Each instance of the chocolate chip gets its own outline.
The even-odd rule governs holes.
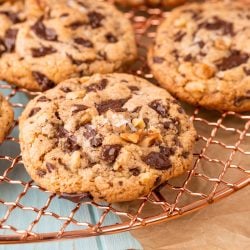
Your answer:
[[[98,104],[96,104],[96,108],[97,108],[99,114],[102,114],[109,110],[112,110],[118,112],[122,112],[126,111],[122,108],[125,103],[130,99],[128,98],[123,99],[111,100],[104,101]]]
[[[248,90],[245,95],[240,96],[236,97],[235,102],[234,100],[234,105],[237,107],[241,106],[245,101],[250,101],[250,90]]]
[[[87,15],[89,19],[89,22],[90,24],[93,29],[98,28],[102,26],[102,20],[106,17],[100,13],[95,11],[92,11],[87,14]]]
[[[148,165],[158,170],[165,170],[169,169],[172,165],[170,159],[164,154],[160,152],[151,152],[146,156],[142,157],[142,160]]]
[[[183,60],[188,62],[193,60],[193,56],[190,54],[186,55],[183,59]]]
[[[203,28],[209,30],[221,30],[223,35],[228,35],[228,34],[232,36],[234,35],[234,30],[233,23],[225,21],[216,16],[214,17],[213,18],[213,22],[209,22],[207,21],[203,22],[198,25],[198,29]]]
[[[63,126],[59,126],[57,130],[57,134],[59,138],[69,137],[67,136],[69,136],[69,132],[65,129],[64,128]]]
[[[128,86],[128,87],[132,92],[141,90],[136,86]]]
[[[47,77],[47,76],[40,72],[36,71],[32,71],[32,75],[40,86],[43,91],[47,90],[55,86],[55,83]]]
[[[205,45],[204,41],[200,40],[202,41],[197,42],[198,46],[201,48],[203,48]]]
[[[163,117],[166,117],[168,115],[168,111],[167,107],[163,105],[160,101],[161,100],[155,100],[153,101],[147,105],[154,110],[160,115]]]
[[[77,138],[75,136],[71,135],[69,135],[66,140],[65,145],[64,143],[64,147],[67,151],[72,152],[79,150],[81,148],[77,143]]]
[[[180,31],[178,31],[174,36],[174,41],[177,42],[181,42],[183,38],[186,34],[186,32]]]
[[[62,193],[60,196],[60,198],[66,199],[71,201],[75,203],[79,203],[93,200],[93,196],[88,192],[80,194],[72,194]]]
[[[73,64],[78,65],[78,66],[84,63],[85,63],[85,61],[76,59],[71,55],[69,54],[67,54],[67,56]]]
[[[46,96],[42,96],[38,98],[37,101],[38,102],[46,102],[50,101]]]
[[[249,69],[246,67],[243,68],[243,69],[246,75],[250,75],[250,69]]]
[[[113,43],[119,42],[118,41],[118,39],[110,32],[106,34],[105,37],[106,38],[108,42]]]
[[[77,113],[85,110],[89,108],[90,107],[88,107],[85,105],[79,104],[75,104],[74,107],[74,111],[73,109],[72,114],[76,114]]]
[[[37,175],[42,178],[43,177],[45,176],[47,172],[44,170],[39,169],[37,170],[36,171],[36,175]]]
[[[33,58],[34,57],[42,57],[47,55],[52,54],[57,52],[57,50],[51,47],[41,47],[39,48],[32,48],[31,50]]]
[[[139,176],[140,175],[140,171],[139,168],[135,167],[136,168],[129,169],[129,172],[134,176]]]
[[[73,91],[69,88],[69,87],[63,86],[59,89],[65,93],[68,93]]]
[[[90,138],[90,145],[93,147],[98,147],[102,145],[103,138],[99,136],[95,137],[94,136],[91,140]]]
[[[105,89],[107,85],[108,81],[107,79],[101,79],[101,81],[97,83],[94,83],[86,87],[86,91],[89,92],[93,92],[91,91],[95,92],[99,90],[99,91]]]
[[[13,52],[15,48],[15,44],[18,31],[17,29],[8,29],[5,34],[4,41],[5,46],[7,51],[9,52]]]
[[[55,115],[58,120],[61,120],[58,110],[57,112],[56,110]]]
[[[49,173],[50,173],[54,170],[56,169],[55,165],[52,164],[47,162],[46,164],[46,168],[47,168]]]
[[[165,129],[169,129],[171,124],[171,122],[167,121],[166,120],[163,124],[163,126]]]
[[[231,69],[239,66],[247,62],[249,58],[249,55],[247,53],[243,53],[240,51],[236,50],[232,50],[230,55],[229,56],[224,58],[216,65],[219,71],[223,71]]]
[[[41,110],[41,108],[39,107],[35,107],[37,108],[33,108],[30,112],[28,116],[31,117],[33,116]]]
[[[6,15],[12,22],[14,24],[21,22],[23,21],[19,18],[17,13],[10,11],[0,11],[0,14]]]
[[[103,146],[102,152],[101,154],[101,158],[105,161],[109,163],[113,163],[116,159],[122,147],[123,146],[118,144],[114,144],[112,145],[107,145]]]
[[[85,22],[80,21],[76,21],[66,26],[67,27],[72,28],[70,29],[75,30],[82,26],[86,24]]]
[[[153,57],[153,62],[159,64],[161,64],[166,60],[162,57],[155,57],[157,56]]]
[[[135,108],[130,112],[135,113],[141,112],[140,111],[142,107],[143,106],[138,106]]]
[[[37,21],[31,28],[33,31],[39,38],[44,39],[50,41],[57,41],[57,37],[58,38],[55,30],[51,28],[47,28],[44,24],[43,21],[43,17],[42,17],[37,20]]]
[[[74,41],[76,44],[83,45],[85,47],[89,48],[93,48],[93,43],[89,40],[79,37],[78,37],[74,39]]]
[[[92,128],[90,124],[87,124],[84,126],[85,130],[83,133],[84,137],[87,139],[89,139],[97,135],[97,134],[96,130]]]

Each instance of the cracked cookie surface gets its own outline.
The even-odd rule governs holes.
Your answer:
[[[192,104],[203,106],[210,109],[240,111],[250,111],[250,6],[245,3],[237,1],[221,1],[221,2],[185,5],[172,11],[159,27],[155,43],[149,52],[148,61],[154,75],[161,85],[181,100],[186,101]]]
[[[128,19],[112,5],[99,0],[95,1],[89,0],[80,1],[70,0],[39,0],[26,0],[29,16],[25,22],[15,24],[10,27],[1,29],[0,36],[1,40],[5,41],[2,47],[0,61],[0,78],[17,85],[32,90],[44,91],[54,86],[63,80],[73,77],[88,75],[95,73],[106,73],[118,70],[123,66],[131,61],[135,58],[137,53],[134,34],[132,27]]]
[[[110,202],[115,202],[132,200],[147,194],[155,187],[169,179],[182,173],[190,166],[192,159],[192,149],[196,135],[193,125],[179,104],[165,90],[155,86],[143,79],[131,75],[114,73],[103,75],[99,74],[89,77],[70,79],[60,84],[53,89],[45,92],[34,99],[27,106],[20,119],[20,139],[23,161],[30,176],[41,186],[51,191],[61,193],[80,194],[85,193],[97,200],[104,200]]]
[[[5,137],[9,131],[12,125],[14,117],[14,114],[10,104],[6,100],[0,93],[0,143],[2,143]]]

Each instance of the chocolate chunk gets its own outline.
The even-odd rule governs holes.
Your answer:
[[[59,89],[65,93],[68,93],[73,91],[69,88],[69,87],[63,86]]]
[[[38,102],[46,102],[50,101],[46,96],[42,96],[38,98],[37,101]]]
[[[45,176],[47,172],[45,170],[39,169],[37,170],[36,171],[36,175],[37,175],[42,178],[43,177]]]
[[[40,111],[42,109],[39,107],[35,107],[37,108],[34,108],[30,111],[29,116],[30,117],[34,116],[34,115]]]
[[[91,140],[90,138],[90,145],[93,147],[98,147],[102,145],[103,138],[99,136],[95,137],[94,136]]]
[[[40,86],[43,91],[47,90],[55,86],[55,83],[42,73],[37,71],[32,71],[32,75]]]
[[[181,42],[183,38],[186,34],[186,32],[180,31],[178,31],[174,36],[174,41],[177,42]]]
[[[72,29],[73,30],[75,30],[82,26],[86,24],[85,22],[80,21],[76,21],[72,23],[65,27],[68,27]]]
[[[9,52],[13,52],[15,48],[15,44],[18,31],[17,29],[8,29],[5,34],[4,41],[5,46],[7,51]]]
[[[200,40],[202,41],[197,42],[198,46],[201,48],[203,48],[205,45],[204,41]]]
[[[74,41],[76,44],[83,45],[85,47],[89,48],[93,48],[93,43],[89,40],[79,37],[78,37],[74,39]]]
[[[51,47],[41,47],[39,48],[32,48],[31,50],[33,58],[34,57],[42,57],[47,55],[52,54],[57,52],[57,50]]]
[[[58,110],[57,112],[56,110],[55,115],[58,120],[61,120]]]
[[[139,176],[140,174],[140,169],[136,167],[135,168],[129,169],[129,172],[134,176]]]
[[[229,35],[233,36],[234,34],[234,30],[233,23],[225,21],[216,16],[213,18],[213,22],[210,22],[206,21],[199,24],[198,27],[199,29],[202,28],[209,30],[221,30],[223,35]]]
[[[157,112],[160,116],[165,117],[168,115],[168,108],[161,103],[160,100],[156,100],[152,101],[152,102],[148,104],[148,106]]]
[[[159,64],[161,64],[166,60],[162,57],[155,57],[157,56],[153,57],[153,62]]]
[[[193,60],[193,56],[190,54],[186,55],[183,59],[183,60],[188,62]]]
[[[88,192],[80,194],[71,194],[63,193],[58,197],[61,198],[66,199],[71,201],[75,203],[78,203],[85,202],[93,200],[93,196]]]
[[[250,69],[249,69],[246,67],[243,68],[243,69],[246,75],[250,75]]]
[[[128,87],[132,92],[141,90],[136,86],[128,86]]]
[[[0,14],[6,15],[12,22],[14,24],[21,22],[23,21],[19,18],[19,17],[17,13],[10,11],[0,11]]]
[[[55,30],[51,28],[47,28],[44,24],[43,21],[43,17],[42,17],[37,20],[37,21],[31,28],[32,30],[39,38],[44,39],[50,41],[57,41],[57,37],[58,38]]]
[[[65,145],[64,143],[64,147],[67,151],[72,152],[79,150],[81,148],[77,143],[77,138],[75,136],[71,135],[69,135],[66,140]]]
[[[99,90],[99,91],[105,89],[107,85],[108,81],[107,79],[102,79],[100,82],[96,83],[94,83],[86,87],[86,91],[89,92],[93,92],[91,91],[95,92]]]
[[[148,165],[158,170],[165,170],[169,169],[172,165],[170,160],[169,157],[164,154],[160,152],[152,152],[145,156],[141,159]]]
[[[106,17],[100,13],[95,11],[92,11],[87,14],[89,19],[89,22],[91,26],[93,29],[98,28],[102,26],[102,20]]]
[[[96,130],[92,128],[90,124],[87,124],[84,126],[85,130],[83,133],[84,137],[87,139],[89,139],[97,135],[97,134]]]
[[[52,164],[47,162],[46,164],[46,168],[47,168],[49,173],[50,173],[54,170],[56,169],[55,165]]]
[[[75,108],[72,112],[72,114],[76,114],[77,113],[85,110],[89,108],[90,107],[88,107],[85,105],[80,104],[76,104],[75,106],[74,104],[74,108]]]
[[[106,34],[105,37],[106,38],[108,42],[113,43],[119,42],[118,41],[118,39],[110,32]]]
[[[125,103],[130,99],[128,98],[123,99],[111,100],[104,101],[98,104],[96,104],[96,107],[100,115],[101,114],[102,114],[109,110],[112,110],[118,112],[122,112],[126,111],[122,108]]]
[[[69,132],[62,126],[59,126],[57,132],[58,137],[61,138],[68,137],[69,136]]]
[[[224,58],[216,65],[219,71],[225,71],[239,66],[247,62],[249,58],[249,55],[240,51],[236,50],[232,50],[230,55],[229,56]]]
[[[249,103],[250,99],[250,90],[248,90],[245,95],[244,95],[237,97],[236,98],[234,102],[234,105],[237,107],[241,106],[245,101],[248,101]]]
[[[101,154],[101,158],[105,161],[109,163],[113,163],[116,159],[119,154],[120,151],[122,147],[123,146],[118,144],[114,144],[112,145],[107,145],[103,146],[102,152]]]

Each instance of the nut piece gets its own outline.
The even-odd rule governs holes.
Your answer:
[[[136,143],[138,143],[140,139],[140,134],[138,133],[121,133],[120,136],[121,138],[129,142]]]
[[[208,79],[212,77],[213,77],[214,73],[215,73],[215,69],[208,65],[203,63],[198,63],[194,65],[194,71],[195,75],[203,79]]]
[[[181,17],[177,19],[176,19],[174,23],[174,26],[177,27],[182,27],[186,26],[187,21],[186,20],[185,18]]]
[[[136,118],[132,120],[132,124],[133,124],[135,128],[140,129],[144,129],[145,128],[145,124],[143,120],[144,119]]]
[[[70,164],[70,169],[74,171],[75,170],[79,169],[80,167],[80,162],[81,158],[80,151],[76,151],[71,155]]]
[[[220,50],[227,50],[230,46],[232,42],[231,39],[227,38],[217,38],[219,39],[215,40],[215,47]]]
[[[83,98],[85,96],[86,92],[86,90],[79,90],[81,91],[76,91],[67,93],[66,95],[66,99],[69,100],[74,100],[79,98]]]
[[[158,132],[150,132],[147,134],[145,134],[145,136],[141,143],[139,144],[144,147],[149,147],[153,145],[156,141],[162,141],[162,137],[160,133]]]

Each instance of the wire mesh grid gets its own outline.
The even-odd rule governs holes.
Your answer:
[[[250,152],[248,146],[250,142],[250,114],[239,114],[232,112],[218,113],[188,106],[183,104],[194,123],[198,132],[193,165],[190,171],[185,174],[166,183],[150,193],[147,197],[143,197],[133,202],[118,204],[97,203],[90,201],[79,203],[73,203],[69,201],[60,199],[54,194],[40,188],[25,174],[20,153],[8,154],[3,152],[19,152],[18,135],[18,116],[14,122],[12,133],[1,146],[0,155],[0,243],[20,243],[94,236],[99,235],[116,233],[134,229],[175,218],[199,209],[232,193],[248,185],[250,180]],[[146,63],[146,55],[147,49],[155,35],[155,30],[163,17],[167,15],[168,11],[164,11],[158,8],[147,8],[143,6],[135,9],[125,10],[125,14],[130,18],[136,31],[139,53],[139,58],[128,71],[150,80],[154,81]],[[5,84],[0,84],[0,90],[6,93],[6,97],[10,100],[17,114],[25,107],[25,103],[19,103],[16,97],[22,95],[31,97],[37,94]],[[95,223],[84,216],[81,211],[87,206],[98,211],[99,217],[95,219]],[[110,214],[118,215],[121,219],[121,223],[108,224],[106,220]],[[55,219],[58,223],[58,228],[54,229],[47,226],[45,231],[41,231],[41,225],[48,224]],[[16,223],[15,216],[20,216],[26,223],[21,226]],[[67,202],[67,210],[62,213],[60,206],[66,207]],[[58,209],[54,210],[51,204],[56,204]],[[28,213],[30,219],[26,221],[27,215]],[[81,216],[77,216],[80,212]]]

